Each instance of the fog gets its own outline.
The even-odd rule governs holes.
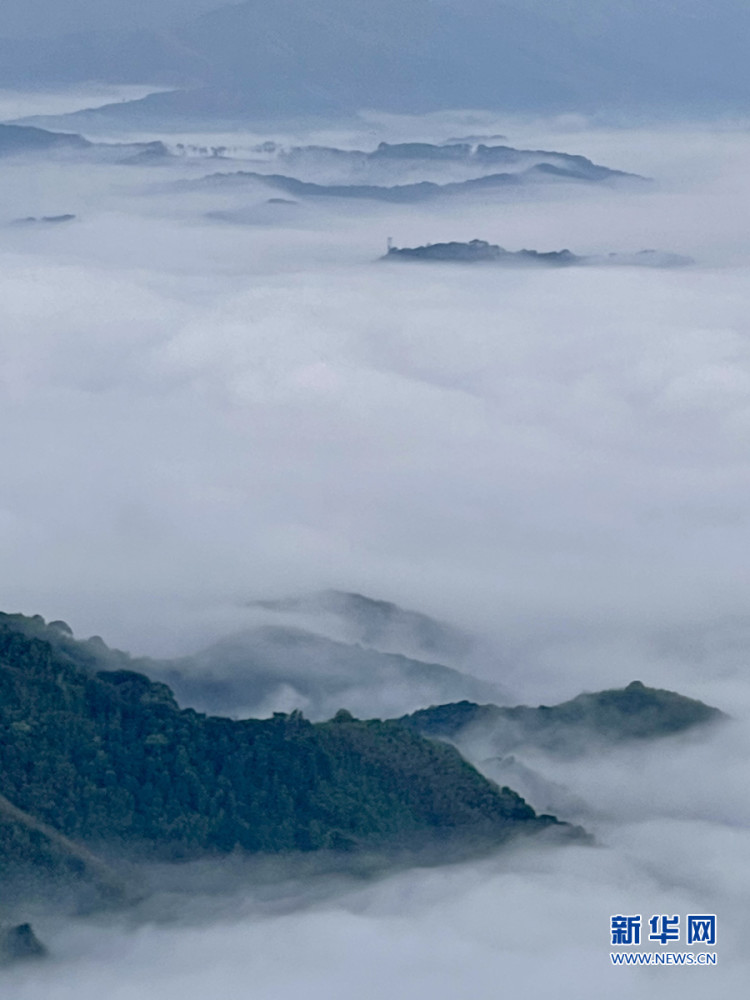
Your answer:
[[[551,188],[492,203],[395,207],[359,202],[269,206],[252,190],[179,192],[170,178],[213,172],[211,163],[191,160],[170,168],[4,161],[1,216],[79,214],[68,227],[3,227],[4,424],[12,428],[3,503],[5,581],[1,605],[69,620],[78,635],[97,633],[134,653],[182,653],[224,632],[210,624],[246,601],[333,586],[384,598],[502,638],[517,669],[541,658],[563,693],[574,693],[593,671],[610,680],[630,661],[661,660],[670,634],[744,617],[747,357],[744,132],[692,133],[684,138],[685,168],[678,163],[679,136],[666,136],[659,154],[649,148],[653,136],[613,134],[611,156],[605,156],[607,136],[584,132],[537,136],[536,146],[592,152],[601,161],[658,177],[645,191]],[[690,254],[699,264],[683,271],[492,271],[375,264],[389,235],[402,245],[479,236],[507,246],[596,252],[654,247]],[[204,218],[216,210],[258,212],[259,221],[238,226]],[[462,123],[441,122],[449,136]],[[572,681],[563,661],[578,664]]]
[[[368,594],[435,616],[477,637],[479,651],[463,664],[519,701],[545,703],[637,679],[708,701],[734,720],[705,736],[566,761],[530,756],[523,761],[569,795],[571,819],[594,833],[598,846],[520,846],[479,862],[398,873],[368,884],[340,884],[275,913],[252,887],[222,902],[208,897],[176,920],[149,914],[63,922],[43,916],[36,927],[56,956],[49,966],[9,973],[7,995],[20,1000],[227,996],[494,997],[508,989],[571,998],[729,995],[747,982],[748,811],[747,571],[750,400],[747,130],[741,123],[652,131],[596,129],[583,118],[524,120],[447,113],[418,119],[372,114],[353,127],[305,133],[170,136],[170,144],[233,145],[238,162],[196,154],[159,166],[99,162],[96,155],[0,161],[0,419],[6,430],[0,501],[0,608],[41,614],[140,655],[187,654],[251,622],[250,602],[334,588]],[[511,146],[566,151],[654,179],[640,187],[547,185],[491,198],[398,206],[327,199],[274,206],[258,182],[225,187],[192,184],[205,174],[244,168],[263,139],[373,149],[380,140],[441,140],[477,133],[506,135]],[[523,270],[378,263],[390,235],[401,246],[478,237],[507,247],[596,253],[659,248],[692,256],[691,268]],[[718,913],[717,968],[613,969],[609,963],[609,915],[619,913]],[[13,219],[71,212],[78,217],[64,226],[11,225]],[[464,750],[492,774],[479,746]]]

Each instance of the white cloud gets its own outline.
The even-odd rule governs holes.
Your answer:
[[[617,166],[663,173],[650,191],[553,192],[543,200],[426,208],[314,206],[277,225],[220,226],[202,218],[212,208],[239,208],[259,194],[167,193],[154,170],[60,164],[39,168],[4,165],[4,217],[73,208],[82,220],[63,230],[2,228],[0,418],[6,430],[0,496],[1,607],[69,620],[79,634],[97,633],[135,652],[183,652],[224,631],[247,599],[334,586],[370,593],[456,621],[492,638],[496,652],[473,665],[535,703],[638,678],[703,698],[745,718],[749,379],[748,297],[746,132],[653,135],[569,131],[565,145]],[[659,998],[738,994],[747,974],[741,892],[747,883],[746,723],[739,722],[708,742],[656,757],[630,752],[579,765],[544,765],[590,805],[603,848],[515,852],[475,865],[400,875],[306,910],[268,916],[245,901],[217,927],[154,925],[128,933],[84,923],[48,930],[62,963],[13,980],[18,1000],[244,995],[492,997],[522,987],[526,996]],[[694,255],[698,266],[673,273],[625,269],[540,272],[388,266],[373,263],[391,233],[402,244],[482,237],[508,246],[593,251],[657,246]],[[711,905],[722,920],[721,966],[707,970],[615,970],[608,967],[608,916],[617,910],[682,912]]]

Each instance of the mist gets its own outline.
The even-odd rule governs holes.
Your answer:
[[[649,136],[613,134],[613,156],[602,157],[606,137],[586,131],[548,137],[619,167],[623,144],[630,148],[624,167],[657,177],[644,191],[551,188],[487,204],[409,206],[259,203],[257,190],[181,192],[161,169],[71,162],[39,165],[5,161],[2,215],[79,214],[66,229],[3,228],[4,423],[15,431],[7,446],[14,475],[3,492],[5,606],[28,608],[139,653],[181,653],[220,634],[210,623],[249,601],[334,586],[390,599],[466,627],[497,633],[516,660],[545,657],[581,660],[580,643],[597,652],[625,642],[640,662],[657,636],[742,618],[747,364],[742,155],[745,132],[689,134],[685,167],[648,151]],[[404,245],[480,236],[507,246],[597,252],[657,247],[688,254],[699,262],[690,269],[523,272],[377,265],[388,235]],[[235,224],[205,218],[212,210],[259,212],[259,220]],[[178,163],[169,175],[211,173],[210,164]]]
[[[379,114],[316,130],[171,135],[169,145],[231,146],[232,160],[195,152],[161,165],[123,164],[97,154],[0,161],[0,419],[7,430],[0,493],[0,608],[69,621],[77,636],[98,635],[133,654],[179,657],[253,623],[252,603],[335,588],[385,599],[444,620],[477,640],[460,664],[520,702],[544,704],[637,679],[707,701],[733,717],[724,729],[565,761],[528,753],[523,762],[560,790],[559,814],[592,832],[597,846],[522,845],[477,862],[403,872],[362,884],[319,876],[287,906],[252,884],[180,905],[166,888],[148,913],[71,921],[41,915],[38,928],[54,954],[50,966],[8,973],[9,995],[22,1000],[258,995],[491,997],[507,989],[566,998],[730,995],[747,981],[748,810],[747,577],[750,393],[747,129],[744,123],[602,130],[580,117],[520,119],[475,112],[418,117]],[[505,135],[510,146],[575,153],[652,179],[641,185],[544,185],[492,197],[399,206],[328,199],[273,205],[262,183],[202,184],[204,175],[247,168],[262,141],[372,149],[381,141],[442,140],[476,133]],[[506,247],[598,253],[656,248],[688,255],[697,262],[685,269],[518,270],[379,262],[390,236],[400,245],[482,238]],[[618,913],[718,913],[720,963],[714,969],[612,969],[609,964],[609,916]],[[63,227],[13,225],[13,219],[75,213]],[[492,777],[494,767],[480,741],[460,748]],[[121,140],[157,138],[132,131]]]

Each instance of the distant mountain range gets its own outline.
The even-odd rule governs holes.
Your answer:
[[[525,187],[557,181],[594,184],[623,181],[644,181],[641,177],[598,164],[582,156],[552,151],[463,143],[437,145],[432,143],[381,143],[372,151],[344,150],[333,147],[305,146],[286,149],[269,142],[250,154],[249,162],[258,169],[211,173],[200,178],[175,182],[178,189],[237,188],[256,183],[302,198],[369,199],[397,203],[410,203],[465,194],[483,194],[517,186]],[[99,161],[138,164],[181,162],[180,148],[172,152],[163,141],[114,143],[91,141],[78,133],[55,131],[31,125],[0,124],[0,157],[51,155],[89,155]],[[232,159],[225,150],[210,156],[205,149],[202,158],[232,163]],[[281,174],[274,169],[278,164],[295,171],[296,176]],[[362,182],[370,178],[378,183]]]
[[[299,180],[314,181],[327,185],[382,186],[393,182],[428,181],[438,184],[450,181],[468,181],[494,178],[531,177],[535,171],[555,177],[585,181],[608,181],[635,176],[593,162],[584,156],[539,149],[520,149],[507,145],[488,145],[484,143],[454,142],[439,144],[421,142],[381,143],[372,151],[320,146],[300,146],[287,149],[272,143],[264,144],[260,151],[266,155],[267,172],[275,174],[291,174]]]
[[[326,185],[303,181],[288,176],[242,171],[231,174],[217,174],[208,176],[205,181],[218,185],[225,181],[238,182],[245,180],[255,180],[296,197],[319,197],[374,200],[395,203],[414,203],[461,194],[489,193],[494,190],[557,179],[570,181],[591,180],[579,173],[549,166],[539,165],[522,172],[491,174],[476,179],[442,184],[426,181],[402,185],[385,186],[352,184],[344,185]]]
[[[250,163],[256,168],[212,173],[199,179],[176,182],[180,190],[233,190],[260,184],[300,199],[326,198],[381,201],[398,204],[408,204],[466,195],[488,196],[495,192],[512,191],[563,182],[576,184],[645,183],[644,178],[595,163],[583,156],[550,151],[478,144],[381,143],[373,152],[312,146],[285,149],[272,146]],[[278,167],[295,172],[294,176],[278,172]]]
[[[443,108],[486,108],[505,111],[657,111],[687,115],[745,110],[750,96],[750,80],[744,68],[750,25],[750,9],[744,0],[716,0],[711,6],[696,0],[628,0],[575,0],[553,4],[532,0],[381,0],[376,5],[358,0],[277,0],[273,5],[254,0],[221,8],[168,29],[85,33],[47,39],[10,39],[0,43],[0,83],[5,86],[97,80],[176,85],[182,89],[106,109],[112,120],[236,119],[273,118],[304,114],[341,115],[367,108],[404,112],[425,112]]]

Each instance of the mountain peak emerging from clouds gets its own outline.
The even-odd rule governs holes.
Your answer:
[[[521,747],[532,747],[553,753],[575,755],[606,745],[674,736],[696,727],[719,721],[727,717],[717,709],[674,692],[648,687],[638,680],[623,688],[583,694],[559,705],[533,708],[525,706],[501,707],[494,705],[479,705],[466,701],[451,705],[441,705],[416,712],[400,721],[426,736],[461,740],[482,734],[496,753],[506,753]]]

